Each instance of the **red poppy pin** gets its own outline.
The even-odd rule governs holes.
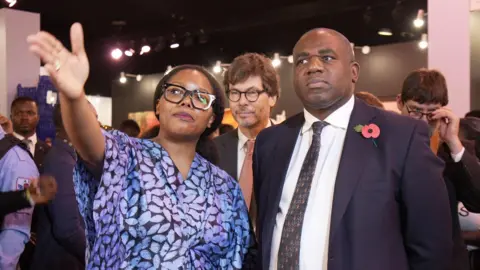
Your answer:
[[[380,133],[380,129],[376,124],[370,123],[372,124],[364,125],[358,125],[354,127],[354,130],[357,132],[361,133],[363,137],[369,139],[371,138],[375,146],[378,147],[376,142],[375,139],[377,139],[379,137]]]

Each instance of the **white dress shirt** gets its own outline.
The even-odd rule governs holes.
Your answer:
[[[30,140],[29,144],[27,145],[29,149],[33,157],[35,153],[35,147],[38,140],[37,137],[36,133],[35,133],[30,137],[26,138],[19,134],[15,132],[13,133],[15,137],[22,141],[27,139]]]
[[[331,215],[335,184],[345,138],[349,121],[354,105],[354,96],[324,120],[329,124],[321,132],[321,145],[318,159],[312,183],[302,229],[300,249],[300,270],[327,270]],[[313,132],[311,127],[313,123],[320,121],[304,109],[305,122],[297,139],[286,176],[274,229],[271,250],[270,269],[277,269],[278,254],[284,222],[291,202],[304,160],[312,142]]]
[[[240,179],[240,175],[243,165],[246,154],[247,146],[246,144],[249,138],[240,131],[240,128],[238,128],[238,136],[237,155],[237,179]],[[266,127],[264,128],[267,128],[271,126],[272,122],[273,121],[269,120]]]

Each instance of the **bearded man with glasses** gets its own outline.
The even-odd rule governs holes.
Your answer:
[[[459,127],[460,119],[447,107],[448,101],[448,91],[445,77],[437,70],[419,69],[410,73],[404,81],[401,94],[397,95],[397,105],[402,114],[425,122],[429,125],[432,142],[438,136],[441,145],[432,149],[445,163],[445,168],[443,174],[449,197],[453,232],[453,248],[452,263],[448,269],[457,270],[470,270],[467,250],[461,235],[457,206],[458,202],[462,202],[467,210],[478,213],[480,209],[480,166],[475,151],[475,142],[460,140],[459,135]]]
[[[220,161],[219,166],[233,177],[239,181],[253,224],[255,224],[256,208],[253,196],[253,188],[252,157],[254,144],[256,136],[264,129],[272,125],[270,117],[271,111],[278,99],[280,93],[279,80],[278,74],[272,65],[270,59],[262,55],[254,53],[247,53],[234,59],[224,77],[224,85],[229,102],[231,111],[234,118],[238,124],[238,128],[214,139],[219,153]]]

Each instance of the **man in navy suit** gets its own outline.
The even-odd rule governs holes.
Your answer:
[[[257,230],[259,245],[259,269],[386,270],[441,270],[449,265],[452,255],[452,225],[447,192],[442,176],[444,163],[431,152],[429,145],[429,132],[425,123],[369,106],[353,96],[355,84],[358,80],[359,66],[355,59],[350,43],[342,34],[329,29],[314,29],[303,35],[294,47],[294,88],[304,107],[304,111],[281,124],[262,131],[257,138],[253,158],[254,190],[258,206]]]
[[[38,208],[39,218],[37,232],[37,244],[30,270],[41,270],[45,269],[54,270],[76,270],[85,269],[85,257],[86,243],[84,223],[83,219],[79,211],[74,189],[73,172],[77,159],[77,155],[75,150],[70,142],[64,127],[61,115],[60,103],[54,108],[53,115],[53,120],[56,130],[56,136],[51,149],[45,159],[45,164],[44,171],[56,178],[58,185],[58,191],[56,197],[48,204]]]

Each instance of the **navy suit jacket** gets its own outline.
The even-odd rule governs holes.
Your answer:
[[[349,122],[335,185],[332,209],[328,255],[328,270],[440,270],[448,268],[452,255],[452,223],[447,192],[442,175],[445,163],[433,154],[429,145],[428,129],[425,123],[372,107],[355,98],[355,105]],[[272,238],[285,178],[298,135],[304,122],[304,117],[302,113],[288,119],[283,123],[262,131],[257,138],[253,157],[254,189],[258,207],[257,234],[259,248],[258,269],[269,269]],[[354,130],[354,126],[375,123],[381,130],[375,146],[371,139],[367,139]]]
[[[72,147],[61,140],[57,139],[49,152],[46,156],[44,162],[44,173],[49,174],[55,177],[57,182],[57,193],[54,199],[46,205],[38,206],[38,213],[39,217],[37,231],[37,244],[34,255],[30,270],[39,269],[67,269],[71,270],[80,269],[85,269],[85,255],[86,245],[84,223],[78,209],[73,182],[73,170],[76,163],[76,154]]]

